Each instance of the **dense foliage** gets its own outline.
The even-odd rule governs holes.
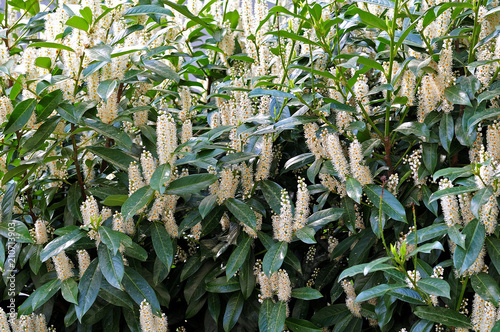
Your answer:
[[[0,266],[2,270],[0,324],[2,331],[47,331],[49,326],[62,331],[168,331],[207,331],[407,331],[483,331],[500,330],[500,310],[500,246],[498,218],[500,143],[499,104],[500,10],[497,0],[448,1],[444,0],[278,1],[273,4],[260,0],[165,1],[71,0],[10,0],[0,16],[0,81],[1,181]]]

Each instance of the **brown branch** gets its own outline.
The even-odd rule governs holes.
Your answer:
[[[384,160],[386,164],[389,168],[388,173],[389,177],[393,172],[393,169],[391,161],[391,147],[390,137],[388,136],[386,136],[384,140],[385,153]]]

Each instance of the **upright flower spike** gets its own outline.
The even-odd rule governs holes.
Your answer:
[[[63,250],[62,252],[52,258],[54,264],[58,279],[62,280],[63,281],[72,277],[73,275],[72,268],[72,264],[68,257],[67,256]]]
[[[168,332],[168,324],[166,315],[162,312],[160,317],[153,315],[151,305],[145,300],[143,300],[140,305],[140,326],[142,332]]]
[[[342,280],[341,284],[343,288],[346,295],[346,305],[349,310],[356,317],[361,318],[361,304],[356,302],[355,303],[356,295],[353,284],[350,282],[346,280]]]
[[[293,226],[293,231],[303,228],[306,224],[308,216],[309,218],[310,211],[309,207],[310,197],[304,178],[300,177],[298,179],[297,197],[296,201],[295,216]]]
[[[443,214],[446,224],[450,227],[456,224],[461,224],[461,221],[459,213],[459,206],[458,201],[455,195],[449,195],[441,198],[441,206],[443,210]],[[440,182],[439,189],[441,190],[453,187],[453,184],[447,179],[442,179]]]
[[[143,176],[146,184],[149,185],[153,174],[156,169],[157,165],[156,161],[150,151],[144,151],[141,155],[141,164],[143,172]]]
[[[48,238],[47,227],[46,229],[47,222],[40,219],[38,219],[35,223],[35,239],[37,244],[44,244],[48,242]]]
[[[89,253],[85,250],[78,250],[77,252],[79,271],[79,276],[81,279],[83,275],[89,266],[90,264],[90,257]]]
[[[290,279],[287,272],[285,270],[281,269],[277,272],[278,276],[278,285],[277,292],[278,300],[281,301],[287,302],[290,300],[291,296],[291,289],[292,291]]]
[[[129,164],[128,174],[129,180],[129,196],[139,189],[145,186],[145,183],[140,171],[139,166],[137,162],[134,161]]]
[[[99,210],[97,202],[93,196],[87,196],[87,197],[86,201],[82,203],[81,208],[82,217],[83,221],[83,225],[88,226],[89,226],[94,222],[96,221],[99,216]]]
[[[175,162],[176,158],[174,152],[177,147],[177,130],[175,122],[172,116],[169,114],[162,113],[158,118],[157,127],[157,152],[159,160],[159,164],[163,164],[167,163],[172,164]]]
[[[353,139],[355,140],[350,144],[349,149],[350,169],[352,174],[354,178],[358,180],[362,186],[368,184],[373,183],[373,178],[369,167],[364,165],[362,149],[361,145],[357,139]]]
[[[292,238],[292,226],[293,218],[290,200],[289,196],[286,190],[284,188],[281,192],[281,207],[280,214],[273,217],[273,226],[274,238],[279,241],[287,242],[287,243],[291,242]]]
[[[337,172],[338,176],[342,183],[346,181],[349,174],[349,169],[348,164],[343,152],[343,151],[338,134],[329,134],[326,139],[326,149],[334,167]]]
[[[9,323],[8,325],[7,315],[4,310],[0,307],[0,331],[3,332],[10,332]]]
[[[255,181],[259,181],[264,180],[268,178],[270,174],[270,170],[273,158],[273,150],[272,152],[273,145],[272,136],[268,134],[262,138],[262,147],[261,152],[259,156],[259,163],[258,161],[255,177]]]
[[[220,206],[226,199],[235,197],[240,178],[231,168],[225,167],[221,172],[220,177],[220,181],[217,192],[217,202]]]

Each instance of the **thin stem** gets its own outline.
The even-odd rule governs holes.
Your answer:
[[[458,311],[460,308],[465,292],[468,283],[469,277],[470,276],[466,276],[465,280],[462,280],[462,287],[458,303],[457,302],[456,310]]]
[[[72,134],[71,137],[73,148],[73,162],[74,160],[77,176],[78,182],[80,187],[83,200],[86,200],[86,197],[85,188],[78,158],[78,148],[76,142],[75,134]],[[76,128],[74,124],[71,124],[71,131],[74,132]]]

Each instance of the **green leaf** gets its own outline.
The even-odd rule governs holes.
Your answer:
[[[285,322],[287,309],[287,305],[286,303],[282,301],[278,301],[272,308],[271,317],[270,321],[268,323],[268,327],[267,331],[270,332],[280,332],[283,330]]]
[[[123,259],[120,253],[113,253],[105,244],[101,242],[98,248],[99,267],[101,270],[102,274],[109,283],[109,284],[118,289],[121,289],[121,282],[123,278],[124,272],[124,268]]]
[[[433,180],[436,181],[440,176],[447,178],[452,181],[453,181],[458,178],[463,177],[469,177],[473,175],[471,165],[468,165],[464,167],[453,167],[441,169],[435,172],[433,176]]]
[[[500,271],[500,239],[494,238],[496,237],[488,236],[485,241],[488,254],[497,271]]]
[[[165,190],[165,185],[167,184],[171,177],[171,168],[170,164],[162,164],[157,167],[151,178],[150,182],[151,188],[163,194]]]
[[[407,136],[412,134],[416,136],[421,138],[424,142],[426,142],[430,136],[430,132],[428,128],[424,123],[416,122],[405,122],[396,128],[394,131],[402,133],[403,135],[407,135]]]
[[[419,244],[433,239],[440,238],[446,234],[448,230],[448,226],[442,222],[441,224],[436,224],[417,230],[417,244]],[[407,237],[407,245],[415,245],[415,235],[412,231]]]
[[[498,307],[500,300],[500,289],[497,282],[494,278],[487,274],[482,272],[478,274],[473,274],[471,280],[473,289],[483,300],[488,301],[492,303],[497,307]]]
[[[246,299],[247,299],[251,296],[256,284],[256,279],[254,273],[254,265],[255,261],[253,253],[250,252],[250,256],[244,261],[242,266],[239,272],[239,278],[241,291]]]
[[[1,235],[7,238],[9,237],[8,232],[8,225],[4,225],[7,227],[2,227],[1,225],[8,222],[12,221],[12,216],[15,204],[17,193],[17,184],[13,182],[6,187],[1,203],[1,220],[3,220],[3,223],[0,223],[0,235]],[[27,234],[31,241],[31,237],[28,232]],[[21,224],[26,228],[26,227],[22,222]],[[16,233],[21,234],[17,230]]]
[[[78,286],[79,292],[78,305],[75,307],[77,316],[80,322],[87,311],[91,308],[95,301],[97,297],[101,284],[102,274],[98,266],[98,260],[94,259],[86,270],[81,279]]]
[[[139,306],[143,300],[147,300],[151,306],[152,310],[155,315],[160,315],[160,305],[154,291],[145,279],[139,273],[129,266],[125,266],[125,271],[123,279],[122,284],[125,290]]]
[[[213,35],[213,30],[212,26],[207,23],[202,19],[198,16],[190,12],[186,6],[182,5],[169,1],[163,0],[163,3],[167,4],[170,8],[172,8],[177,11],[184,16],[204,27],[209,33]]]
[[[58,290],[60,289],[61,285],[61,281],[57,278],[46,283],[37,289],[31,294],[32,300],[32,310],[35,310],[40,307],[53,297]]]
[[[260,181],[260,188],[266,201],[275,213],[279,215],[281,208],[281,191],[283,188],[278,184],[272,181],[268,180]]]
[[[459,229],[460,227],[460,225],[456,224],[448,228],[448,234],[449,238],[459,246],[463,248],[465,248],[465,235],[462,234]]]
[[[68,19],[65,24],[68,26],[76,28],[87,32],[89,29],[89,23],[83,18],[75,15]]]
[[[465,105],[472,107],[472,105],[466,92],[461,89],[458,85],[453,85],[451,86],[446,88],[444,93],[444,97],[452,104]]]
[[[70,278],[65,280],[61,283],[61,290],[63,298],[68,302],[76,304],[78,304],[77,296],[78,294],[78,285],[74,279]]]
[[[382,196],[382,211],[386,214],[392,219],[400,221],[407,222],[406,217],[406,213],[404,208],[400,202],[387,190],[382,191],[382,187],[375,185],[366,185],[364,189],[365,192],[376,208],[379,208],[381,199]],[[383,191],[383,196],[381,195]]]
[[[272,96],[276,97],[289,98],[295,98],[295,95],[285,92],[277,90],[268,90],[260,88],[257,88],[249,92],[248,97],[251,98],[269,95]]]
[[[444,297],[450,299],[450,285],[444,280],[437,278],[424,278],[417,281],[417,286],[422,290],[428,294]]]
[[[324,330],[322,330],[312,323],[306,320],[294,318],[287,318],[285,322],[288,329],[289,329],[293,332],[320,332]]]
[[[131,16],[148,14],[163,15],[173,16],[173,12],[168,9],[164,7],[157,5],[140,5],[128,9],[123,15],[126,16]]]
[[[218,180],[217,176],[213,174],[204,173],[202,174],[195,174],[182,177],[171,182],[167,189],[165,193],[169,195],[184,195],[197,193],[212,184]]]
[[[437,200],[447,196],[453,195],[457,195],[470,192],[477,191],[478,189],[477,187],[473,186],[459,186],[455,187],[439,190],[433,193],[430,198],[429,201],[431,203]]]
[[[391,259],[388,257],[382,257],[371,262],[357,265],[348,268],[342,271],[338,279],[340,281],[345,278],[350,277],[362,273],[366,275],[370,272],[380,270],[378,267],[382,267],[383,269],[390,268],[396,269],[391,265],[383,264]]]
[[[156,255],[169,270],[173,262],[174,254],[174,250],[172,244],[171,238],[166,230],[164,225],[157,222],[153,222],[150,228],[151,232],[152,240]]]
[[[40,255],[40,258],[42,262],[46,261],[50,258],[57,255],[68,248],[74,244],[82,238],[87,234],[79,229],[73,231],[55,239],[48,243],[42,251]]]
[[[454,136],[454,123],[453,118],[450,113],[445,113],[440,121],[439,134],[440,141],[444,149],[449,153],[450,151],[450,146]]]
[[[35,65],[42,68],[50,70],[51,68],[51,58],[49,57],[37,57],[35,60]]]
[[[316,231],[312,228],[307,226],[299,229],[295,232],[296,237],[306,244],[312,244],[316,243],[315,236]]]
[[[206,284],[205,288],[208,292],[213,293],[229,293],[237,291],[241,290],[240,289],[240,284],[238,278],[232,278],[228,280],[227,281],[225,277],[220,277]]]
[[[292,289],[291,296],[294,298],[305,300],[312,300],[322,298],[323,296],[319,290],[308,287],[301,287],[303,288],[298,288]]]
[[[433,250],[439,250],[444,251],[444,248],[440,241],[435,241],[435,242],[418,246],[418,248],[414,250],[410,253],[409,252],[408,257],[411,257],[421,252],[425,253],[429,253]]]
[[[111,55],[112,49],[113,48],[108,45],[100,44],[90,48],[86,48],[85,51],[86,54],[89,59],[105,63],[111,62]]]
[[[126,246],[131,246],[132,242],[131,238],[125,234],[118,231],[113,230],[103,225],[101,225],[98,230],[101,241],[104,243],[113,254],[117,253],[120,247],[120,243]]]
[[[497,321],[493,327],[491,331],[492,332],[500,332],[500,321]],[[500,8],[497,9],[500,10]]]
[[[38,103],[36,107],[36,111],[38,120],[41,121],[45,120],[46,118],[50,116],[52,112],[56,109],[63,99],[63,95],[62,90],[56,90],[51,92],[43,97]]]
[[[65,50],[72,52],[76,52],[73,49],[67,46],[52,42],[35,42],[30,44],[26,47],[37,47],[52,48],[56,49]]]
[[[143,60],[144,66],[151,71],[159,76],[164,79],[168,79],[178,83],[180,79],[179,75],[172,69],[168,66],[160,61],[156,60]]]
[[[456,311],[448,308],[438,307],[419,306],[415,308],[414,313],[419,318],[442,324],[446,326],[453,327],[472,328],[472,325],[470,323],[470,319],[462,315]]]
[[[364,11],[359,8],[355,7],[352,7],[345,13],[353,15],[358,14],[362,22],[368,26],[377,28],[384,31],[387,31],[387,25],[384,20],[383,20],[379,17],[368,12]]]
[[[57,126],[61,118],[57,116],[54,116],[49,118],[44,122],[42,124],[31,138],[30,138],[21,146],[23,155],[37,148],[44,143],[45,143],[47,138],[53,133]]]
[[[121,209],[122,217],[123,215],[123,220],[127,220],[131,218],[135,215],[137,211],[144,207],[150,200],[154,194],[154,190],[148,185],[141,188],[134,192],[127,200],[123,205]]]
[[[258,322],[259,326],[259,331],[264,332],[270,331],[267,329],[272,318],[272,311],[274,304],[272,300],[268,298],[263,301],[260,308],[259,313],[259,318]]]
[[[454,253],[453,258],[453,262],[455,267],[459,272],[461,274],[465,272],[474,262],[482,249],[483,244],[485,237],[485,228],[482,222],[478,221],[478,219],[472,219],[464,228],[462,232],[466,237],[465,242],[465,247],[463,248],[457,246]]]
[[[148,254],[144,248],[132,241],[132,245],[128,246],[125,247],[125,252],[124,252],[126,256],[131,257],[138,260],[143,262],[147,260],[148,256]]]
[[[121,130],[111,125],[106,124],[100,121],[96,121],[89,119],[85,119],[85,125],[90,128],[94,130],[98,133],[102,135],[112,139],[120,146],[124,148],[129,148],[134,144],[128,135],[128,134]]]
[[[131,162],[136,161],[135,159],[123,151],[119,149],[110,148],[94,146],[89,146],[91,147],[86,147],[86,149],[113,165],[127,172],[128,172],[128,168]]]
[[[241,234],[242,239],[239,242],[236,248],[232,253],[227,262],[226,269],[226,274],[227,280],[231,279],[233,276],[248,258],[252,242],[252,238],[245,234]]]
[[[9,170],[2,178],[2,185],[4,185],[12,179],[17,176],[19,176],[24,173],[29,171],[30,169],[34,167],[38,167],[38,164],[34,164],[30,163],[28,164],[23,164],[15,167]]]
[[[227,304],[223,319],[223,327],[225,332],[231,331],[234,326],[238,320],[241,314],[243,308],[244,302],[244,298],[242,292],[237,292],[228,300]]]
[[[128,195],[109,195],[111,196],[107,196],[104,201],[103,201],[100,203],[106,206],[122,206],[124,203],[129,197]]]
[[[231,153],[225,156],[219,160],[220,163],[225,164],[236,164],[257,157],[258,155],[252,153],[244,152],[237,152],[235,153]]]
[[[500,108],[488,108],[488,109],[475,113],[474,115],[470,117],[467,123],[468,127],[464,129],[469,135],[473,132],[472,131],[476,129],[476,126],[478,123],[487,119],[494,118],[498,117],[500,114]]]
[[[220,300],[218,295],[213,293],[209,293],[207,297],[208,305],[208,309],[211,316],[214,320],[217,324],[218,322],[218,318],[220,314]]]
[[[356,212],[353,200],[346,196],[344,196],[341,200],[341,205],[343,212],[343,220],[346,226],[351,232],[355,232],[356,218],[357,220]]]
[[[362,195],[362,187],[360,183],[357,179],[350,177],[349,177],[346,182],[346,187],[347,195],[351,198],[357,203],[360,204],[361,199]]]
[[[267,251],[264,257],[262,265],[263,272],[268,276],[270,276],[276,271],[280,268],[286,255],[288,247],[288,243],[284,242],[277,242]]]
[[[104,102],[107,102],[107,99],[110,97],[117,85],[117,81],[114,79],[107,79],[109,80],[102,81],[99,85],[97,89],[97,94],[102,98]]]
[[[493,195],[493,191],[492,187],[488,186],[488,187],[481,188],[473,197],[471,200],[470,207],[472,214],[477,218],[479,218],[479,212],[482,206],[486,204],[488,201]]]
[[[435,168],[437,164],[438,155],[437,148],[438,150],[438,145],[436,144],[424,143],[422,145],[423,148],[422,159],[426,168],[430,173],[434,172]]]
[[[388,291],[396,289],[408,287],[404,284],[381,284],[363,291],[358,294],[356,298],[355,302],[361,302],[369,300],[373,298],[380,297],[386,294]]]
[[[298,169],[302,167],[310,164],[315,161],[315,157],[314,154],[310,153],[305,153],[300,155],[299,155],[289,159],[285,164],[282,173],[289,171]],[[293,119],[293,117],[292,117],[284,120]]]
[[[333,221],[340,219],[344,213],[344,209],[338,208],[330,208],[316,212],[310,216],[307,220],[307,226],[316,229],[316,230],[324,226]]]
[[[201,202],[199,206],[199,211],[202,218],[204,218],[212,211],[216,204],[217,199],[217,195],[213,194],[212,195],[206,196]]]
[[[36,103],[36,99],[27,99],[17,104],[13,111],[10,115],[9,120],[3,131],[3,135],[6,136],[17,131],[17,130],[22,129],[29,120],[32,114],[35,109]]]
[[[256,226],[256,217],[254,213],[250,207],[245,203],[237,199],[233,198],[229,198],[224,201],[224,204],[235,217],[239,221],[243,223],[249,227],[255,230]]]

